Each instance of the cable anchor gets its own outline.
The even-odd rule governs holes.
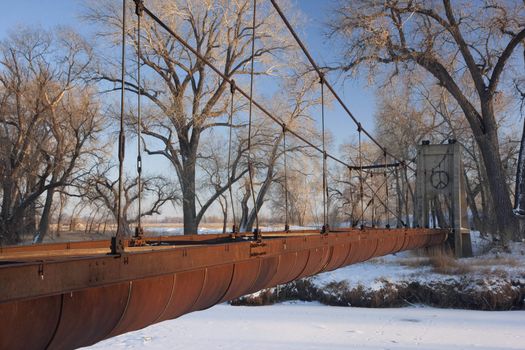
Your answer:
[[[262,241],[262,233],[260,229],[256,228],[253,231],[254,239],[257,243],[261,243]]]
[[[143,0],[134,0],[135,4],[135,11],[136,15],[140,17],[143,15],[144,9],[145,8]]]

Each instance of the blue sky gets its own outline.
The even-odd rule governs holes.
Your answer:
[[[49,28],[59,25],[66,25],[71,26],[84,33],[93,29],[81,22],[78,17],[83,7],[83,0],[24,0],[14,1],[0,0],[3,5],[0,14],[0,38],[4,38],[8,31],[13,30],[19,25],[40,26],[44,28]],[[325,24],[330,20],[330,10],[334,3],[332,0],[302,0],[296,1],[296,5],[306,16],[305,26],[299,32],[310,51],[319,63],[332,63],[336,58],[336,53],[333,49],[333,43],[327,40],[325,34]],[[347,79],[344,83],[341,79],[336,85],[340,94],[356,117],[360,120],[366,128],[373,130],[373,120],[372,116],[375,110],[374,91],[362,80],[355,80]],[[327,111],[327,127],[334,135],[336,140],[340,142],[348,138],[355,133],[355,128],[348,117],[339,108],[335,107]]]

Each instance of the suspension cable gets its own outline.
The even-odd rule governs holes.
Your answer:
[[[379,185],[377,189],[374,190],[371,185],[370,185],[365,181],[363,181],[363,183],[371,192],[371,198],[368,202],[366,206],[362,207],[362,211],[361,216],[360,216],[358,221],[361,221],[362,218],[370,206],[376,200],[390,213],[397,219],[401,222],[403,226],[407,226],[406,225],[402,218],[389,208],[381,199],[378,195],[378,193],[383,187],[383,186],[387,185],[386,181],[384,181]],[[373,174],[366,174],[368,175],[373,176]],[[364,179],[366,180],[366,176]]]
[[[137,163],[137,173],[138,195],[138,224],[135,233],[135,238],[141,239],[143,236],[143,230],[141,217],[142,215],[142,194],[143,190],[142,185],[142,178],[141,176],[142,172],[141,127],[142,120],[141,113],[141,65],[140,60],[141,56],[140,52],[141,46],[141,20],[143,13],[143,0],[135,0],[136,9],[135,10],[137,17],[137,91]]]
[[[355,208],[353,204],[354,203],[353,192],[354,194],[352,183],[352,168],[348,168],[348,180],[349,192],[349,196],[350,196],[348,204],[350,204],[350,206],[351,212],[350,210],[351,216],[350,216],[352,227],[353,227],[356,225],[353,219],[354,217],[354,210]]]
[[[248,167],[250,186],[253,202],[255,214],[256,226],[254,233],[257,240],[260,240],[260,236],[259,223],[257,202],[256,200],[253,183],[253,166],[251,158],[251,139],[252,117],[253,93],[254,71],[255,40],[256,20],[256,13],[257,1],[253,0],[253,8],[252,27],[251,60],[250,83],[249,106],[249,114],[248,137]]]
[[[395,167],[394,173],[395,181],[396,203],[396,210],[399,214],[401,217],[403,214],[403,197],[402,186],[399,169]],[[396,228],[400,228],[400,224],[399,219],[396,223]]]
[[[327,207],[327,166],[327,159],[325,139],[325,124],[324,101],[324,79],[323,75],[320,76],[321,92],[321,107],[322,129],[322,148],[323,152],[322,154],[323,158],[322,171],[322,176],[323,206],[323,224],[321,232],[324,234],[329,232],[329,229],[327,215],[328,208]]]
[[[385,158],[385,166],[383,176],[384,174],[386,184],[385,191],[385,200],[386,204],[385,207],[386,223],[385,227],[390,229],[390,215],[388,215],[388,194],[389,196],[388,189],[388,172],[387,174],[388,155],[386,151],[382,154]]]
[[[381,200],[378,194],[379,192],[384,186],[388,186],[386,179],[384,179],[382,183],[374,190],[371,185],[366,182],[367,176],[373,177],[374,173],[372,172],[366,173],[365,171],[366,176],[363,176],[361,172],[359,176],[360,184],[360,193],[363,193],[363,200],[361,204],[361,214],[358,221],[363,220],[364,215],[370,206],[375,203],[376,199],[380,204],[380,205],[384,207],[386,211],[390,213],[397,219],[401,222],[404,227],[406,224],[401,217],[391,210],[385,202]],[[364,206],[364,186],[362,185],[366,185],[367,189],[371,191],[371,198],[368,202],[366,206]],[[381,167],[385,167],[382,164]]]
[[[321,77],[323,73],[309,52],[304,44],[299,37],[275,0],[270,0],[273,6],[278,14],[281,18],[288,29],[314,69],[319,75]],[[346,114],[351,118],[356,125],[360,124],[360,123],[340,97],[332,86],[326,80],[325,83],[327,87],[339,103],[341,107],[345,110]],[[374,143],[382,150],[386,152],[386,148],[381,145],[367,130],[363,129],[363,133]],[[393,158],[401,162],[402,160],[398,159],[395,155],[389,153]]]
[[[121,98],[120,121],[119,141],[118,150],[119,169],[118,182],[117,216],[117,230],[115,235],[111,240],[111,254],[120,254],[124,252],[123,240],[122,237],[125,233],[123,232],[122,211],[123,179],[123,166],[125,154],[125,137],[124,122],[125,100],[125,75],[126,71],[125,68],[126,22],[126,1],[122,0],[122,40],[121,63]]]
[[[409,198],[408,177],[407,167],[406,162],[404,165],[403,163],[403,168],[405,188],[405,210],[407,221],[409,220],[409,206],[408,202]],[[410,221],[405,224],[403,222],[403,226],[405,226],[410,225]]]
[[[227,82],[231,83],[232,79],[228,76],[201,54],[179,35],[176,33],[146,7],[144,7],[144,12],[155,22],[169,33],[174,38],[218,75]],[[327,158],[331,158],[338,163],[345,166],[350,169],[359,170],[361,183],[361,198],[364,198],[362,186],[363,169],[373,169],[382,167],[384,165],[373,164],[375,165],[363,165],[361,160],[359,166],[353,166],[332,155],[327,152]],[[250,105],[252,104],[258,108],[261,112],[275,122],[282,125],[282,121],[271,113],[264,107],[256,101],[246,92],[237,86],[234,88],[244,97],[250,100]],[[322,149],[305,138],[293,130],[286,126],[286,130],[291,134],[313,149],[321,153],[324,153]],[[414,171],[414,169],[410,168],[405,161],[401,160],[398,162],[387,165],[390,167],[396,167],[405,166],[405,172],[408,167],[409,168]],[[331,92],[334,89],[328,84]],[[390,154],[394,159],[398,160],[398,158]],[[408,213],[408,203],[405,207]],[[360,124],[359,122],[358,125],[359,129],[361,129]],[[363,202],[361,206],[363,210]]]
[[[363,174],[362,153],[362,139],[361,141],[362,135],[361,137],[362,130],[361,125],[362,124],[358,123],[358,150],[359,168],[359,172],[360,192],[361,212],[361,216],[359,221],[361,221],[361,227],[364,227],[364,200],[363,179]]]
[[[235,208],[233,199],[232,186],[232,182],[233,172],[231,168],[232,139],[233,120],[234,108],[234,96],[236,87],[235,86],[235,81],[231,79],[230,88],[231,95],[230,108],[230,112],[228,117],[229,131],[228,159],[228,186],[232,210],[233,220],[232,232],[234,235],[237,231],[236,221]]]
[[[176,33],[146,7],[144,7],[144,11],[158,24],[186,48],[194,54],[200,60],[227,82],[231,83],[232,79],[229,77],[194,48],[179,35]],[[285,126],[286,130],[291,134],[313,149],[321,153],[326,154],[326,156],[343,165],[350,169],[359,169],[361,182],[361,200],[364,198],[362,179],[363,169],[374,169],[383,166],[376,164],[364,166],[361,161],[359,166],[353,166],[326,152],[321,148],[308,140],[287,126]],[[239,93],[250,101],[250,112],[252,108],[252,105],[257,107],[265,115],[277,123],[282,125],[282,121],[277,118],[258,102],[253,99],[253,78],[251,81],[250,94],[238,87],[235,88]],[[254,209],[256,204],[254,191],[252,190],[253,186],[253,172],[250,178],[250,185],[253,199],[255,204]],[[398,167],[402,164],[407,164],[401,160],[400,162],[389,164],[392,167]],[[251,153],[249,150],[248,155],[249,164],[251,164]],[[256,209],[256,224],[258,230],[258,214]],[[250,136],[247,142],[251,143],[251,131],[249,126],[249,132]],[[254,40],[252,40],[252,48],[254,52]],[[249,173],[254,170],[249,166]],[[255,32],[253,32],[251,37],[255,37]],[[255,22],[255,15],[252,21]],[[334,90],[328,85],[331,91]],[[361,207],[364,209],[362,202]],[[252,75],[254,70],[252,68]],[[260,238],[260,231],[258,233]]]
[[[289,223],[288,210],[288,191],[287,170],[287,156],[286,135],[286,131],[287,131],[285,122],[282,124],[283,142],[283,147],[284,169],[284,178],[285,200],[285,226],[284,231],[287,232],[290,230]]]
[[[371,208],[372,208],[371,213],[371,226],[374,227],[375,227],[375,199],[374,201],[376,192],[374,191],[372,191],[373,194],[370,200]],[[372,179],[374,175],[372,172],[370,176]],[[373,179],[372,182],[373,184]]]
[[[230,84],[232,79],[189,44],[189,43],[176,33],[146,7],[144,7],[144,12],[160,26],[164,29],[180,43],[200,60],[204,63],[219,76]],[[288,132],[305,144],[311,148],[321,153],[323,152],[320,147],[299,134],[292,129],[286,126]],[[273,115],[270,111],[263,106],[254,99],[252,99],[252,103],[256,107],[265,115],[272,120],[280,125],[283,124],[281,120]],[[342,165],[356,169],[360,168],[356,166],[353,166],[329,153],[327,153],[327,157]],[[249,100],[250,94],[237,86],[236,89],[240,94]],[[375,164],[373,165],[363,166],[363,169],[371,169],[381,167],[383,166]],[[388,165],[392,167],[398,167],[403,161],[390,164]]]

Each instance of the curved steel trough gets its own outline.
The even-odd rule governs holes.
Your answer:
[[[185,241],[177,245],[127,248],[127,253],[121,256],[108,255],[97,246],[108,242],[92,243],[87,253],[85,243],[66,248],[53,246],[4,249],[0,255],[0,349],[70,349],[90,345],[113,336],[138,329],[194,311],[206,309],[218,303],[266,288],[398,251],[421,248],[443,243],[448,235],[446,230],[418,229],[346,229],[324,235],[311,231],[271,234],[260,243],[243,239],[235,241],[217,241],[213,244],[199,244],[197,237],[192,245]]]

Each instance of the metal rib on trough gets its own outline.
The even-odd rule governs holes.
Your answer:
[[[151,246],[130,248],[121,256],[107,255],[109,242],[105,241],[4,248],[0,254],[0,328],[2,332],[0,339],[0,349],[70,349],[89,345],[113,336],[145,327],[151,324],[178,317],[189,312],[206,309],[214,305],[258,290],[398,251],[427,247],[445,242],[448,231],[433,229],[347,229],[322,235],[315,231],[280,232],[268,234],[261,243],[244,238],[230,239],[230,235],[149,238]]]

